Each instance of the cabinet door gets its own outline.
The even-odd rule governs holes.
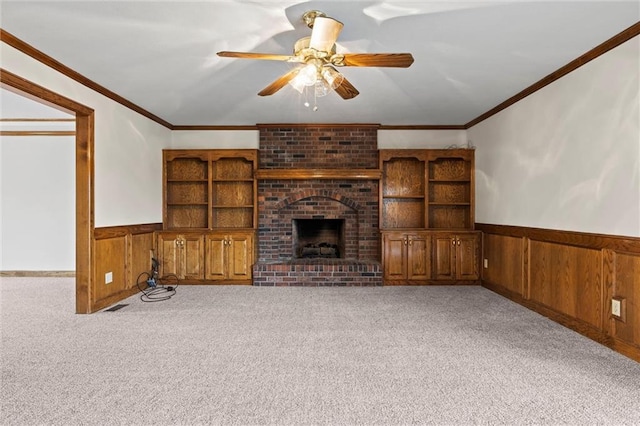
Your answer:
[[[248,280],[252,278],[253,256],[253,235],[246,233],[240,233],[238,234],[233,234],[228,237],[228,242],[227,246],[228,254],[228,278],[232,280]]]
[[[412,235],[407,236],[408,243],[407,248],[407,279],[412,280],[426,280],[430,279],[430,238],[422,234]]]
[[[395,280],[406,279],[406,262],[407,258],[406,253],[406,242],[405,235],[398,233],[389,233],[383,235],[383,261],[384,279],[391,280]]]
[[[226,236],[225,234],[208,234],[206,238],[206,279],[211,280],[223,280],[227,278],[227,271],[226,264],[227,266]]]
[[[476,234],[461,234],[457,236],[456,265],[457,278],[463,280],[475,280],[479,279],[479,236]]]
[[[451,280],[455,279],[455,254],[456,246],[454,237],[450,235],[437,235],[433,237],[434,251],[433,268],[434,266],[433,277],[436,279],[442,279]]]
[[[200,235],[184,235],[182,238],[182,254],[182,273],[185,279],[195,279],[199,280],[204,279],[204,250],[203,237]]]
[[[179,236],[176,234],[170,234],[160,233],[158,236],[158,255],[157,253],[159,264],[159,276],[162,277],[169,275],[175,275],[182,279],[180,268],[181,261],[180,256],[181,253]]]

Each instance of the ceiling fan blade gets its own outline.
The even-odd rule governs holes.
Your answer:
[[[334,89],[336,93],[346,100],[354,98],[360,93],[345,77],[342,82],[338,87]]]
[[[414,61],[413,56],[409,53],[378,53],[372,54],[344,53],[344,66],[375,67],[395,67],[408,68]]]
[[[218,56],[225,57],[239,58],[252,59],[271,60],[282,61],[292,61],[296,58],[290,55],[270,54],[263,53],[241,52],[226,51],[222,51],[217,53]]]
[[[300,67],[293,69],[287,73],[283,75],[277,79],[257,94],[263,96],[267,96],[271,95],[275,93],[282,88],[298,74],[300,70]]]
[[[332,18],[317,16],[314,21],[310,40],[309,47],[319,51],[328,52],[330,53],[343,27],[342,23]]]

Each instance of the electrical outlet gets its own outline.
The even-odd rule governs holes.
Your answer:
[[[612,315],[619,318],[621,315],[621,304],[620,300],[614,299],[612,299],[612,308],[611,306]]]
[[[484,260],[484,264],[483,264],[485,269],[488,268],[488,260],[486,257]]]
[[[108,272],[106,273],[105,274],[105,284],[109,284],[113,282],[113,274],[112,272]]]
[[[626,322],[626,299],[621,297],[613,297],[611,300],[611,314],[613,318],[622,322]]]

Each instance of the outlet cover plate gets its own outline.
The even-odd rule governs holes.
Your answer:
[[[611,301],[611,313],[613,318],[624,323],[626,320],[626,299],[621,297],[613,297]]]
[[[112,272],[109,272],[105,273],[105,284],[109,284],[112,283],[113,279],[113,274]]]

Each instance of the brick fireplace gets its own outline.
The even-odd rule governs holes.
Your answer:
[[[254,285],[294,285],[313,286],[382,285],[382,273],[380,262],[378,211],[379,178],[377,140],[377,125],[259,125],[260,135],[258,186],[258,254],[253,273]],[[319,227],[316,231],[300,231],[300,222]],[[305,250],[316,255],[301,257],[301,244],[311,248]],[[339,256],[327,256],[329,245],[338,249]],[[308,241],[315,232],[321,237],[319,241]]]

